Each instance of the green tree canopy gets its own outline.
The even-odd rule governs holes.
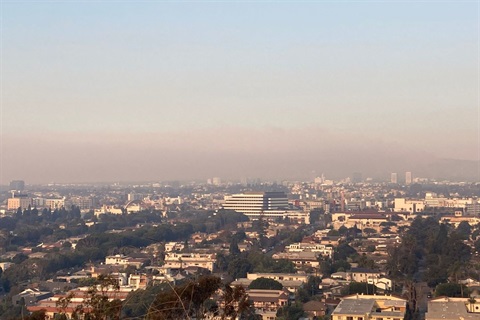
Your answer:
[[[374,285],[366,283],[367,282],[350,282],[350,284],[346,287],[342,293],[345,295],[358,294],[372,294],[376,293],[376,288]]]
[[[454,283],[443,283],[438,285],[437,286],[435,290],[435,296],[440,297],[438,296],[457,297],[462,297],[462,293],[464,298],[469,296],[468,289],[468,288],[462,285]]]
[[[299,305],[292,305],[288,306],[284,306],[278,310],[276,315],[278,320],[297,320],[303,317],[305,313],[304,312],[303,308]]]
[[[256,289],[277,290],[281,290],[284,286],[279,282],[273,279],[265,278],[263,276],[252,281],[250,285],[249,284],[249,289]]]

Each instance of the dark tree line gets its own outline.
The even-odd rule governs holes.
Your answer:
[[[461,230],[456,230],[445,224],[439,224],[435,218],[430,217],[425,219],[417,218],[412,222],[411,226],[402,239],[401,244],[389,251],[390,255],[387,264],[387,268],[391,276],[400,279],[414,279],[418,280],[419,275],[418,272],[421,266],[425,267],[424,280],[432,287],[445,282],[449,279],[455,279],[462,272],[464,267],[467,266],[471,256],[471,248],[462,242],[465,237]]]

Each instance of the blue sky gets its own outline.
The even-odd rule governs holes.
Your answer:
[[[12,179],[33,163],[24,163],[22,169],[14,155],[17,140],[29,142],[28,148],[37,152],[65,145],[78,152],[99,153],[87,147],[96,144],[102,150],[110,150],[113,141],[124,141],[123,149],[139,148],[134,142],[127,142],[126,133],[149,143],[138,151],[156,158],[160,156],[151,150],[168,150],[179,157],[189,152],[213,160],[215,154],[232,152],[223,147],[242,136],[262,136],[267,149],[274,154],[279,131],[289,136],[283,148],[310,149],[313,142],[339,153],[357,148],[359,144],[369,145],[365,152],[378,152],[379,146],[388,145],[388,150],[406,150],[436,157],[478,160],[479,139],[478,82],[479,37],[478,4],[474,2],[229,2],[68,2],[2,2],[2,131],[5,157],[2,161],[3,180]],[[218,174],[236,176],[261,175],[263,171],[252,165],[239,172],[225,171]],[[244,159],[236,155],[243,162],[256,152],[255,141],[246,141],[242,148]],[[176,167],[173,155],[170,164],[165,164],[172,177],[184,175],[185,167]],[[216,137],[219,145],[195,149],[200,143],[210,140],[215,132],[224,132]],[[200,178],[215,171],[207,165],[194,170]],[[29,177],[48,164],[37,161]],[[270,175],[280,175],[285,166],[272,159],[279,166]],[[107,164],[109,151],[96,162]],[[324,151],[310,155],[322,162]],[[145,170],[155,170],[153,163],[144,165]],[[312,163],[307,170],[322,170]],[[39,176],[33,180],[44,181],[49,176]],[[125,171],[125,167],[118,167],[117,175]],[[191,146],[192,136],[199,141]],[[355,171],[370,171],[368,166]],[[162,178],[163,172],[157,172],[155,177]],[[233,168],[239,163],[230,159]]]

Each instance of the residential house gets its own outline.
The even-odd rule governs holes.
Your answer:
[[[313,319],[317,319],[326,315],[328,310],[328,309],[327,305],[323,302],[317,301],[313,301],[313,300],[307,302],[303,304],[303,309],[307,316],[307,319],[311,320]]]
[[[17,294],[12,297],[12,304],[15,305],[21,305],[30,306],[34,304],[38,301],[52,296],[52,293],[48,291],[42,291],[38,289],[32,289],[27,289]]]
[[[214,268],[216,261],[216,253],[182,253],[168,252],[165,256],[165,263],[163,268],[176,269],[182,269],[190,266],[194,266],[201,267],[208,270],[212,272]]]
[[[407,302],[405,299],[396,296],[380,295],[359,295],[354,295],[343,297],[339,305],[336,307],[331,316],[332,320],[403,320],[405,315]]]
[[[366,268],[353,268],[346,272],[346,279],[350,281],[361,282],[366,282],[374,285],[378,288],[385,290],[392,290],[393,286],[393,281],[389,278],[383,275],[381,272],[374,270]]]
[[[317,268],[320,264],[318,260],[319,253],[315,252],[286,252],[284,253],[277,253],[272,255],[272,259],[284,259],[292,261],[295,265],[299,269],[307,267],[313,268]]]
[[[476,320],[480,319],[480,301],[474,299],[464,298],[460,298],[441,297],[430,300],[428,303],[428,310],[425,316],[425,320],[442,320],[446,319],[453,320]]]

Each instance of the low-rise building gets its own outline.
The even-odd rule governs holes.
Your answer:
[[[79,307],[83,307],[85,312],[90,312],[91,308],[85,305],[85,300],[90,298],[90,293],[91,288],[87,287],[81,287],[69,291],[68,295],[72,297],[66,308],[58,305],[59,300],[66,297],[66,295],[56,295],[39,301],[35,304],[26,308],[31,312],[45,310],[46,320],[54,320],[60,314],[64,312],[68,319],[71,319],[74,312],[77,312]],[[120,287],[118,290],[113,288],[102,291],[109,301],[115,300],[117,299],[121,301],[125,300],[126,298],[134,289],[130,287]]]
[[[385,290],[392,290],[393,286],[392,280],[382,274],[381,272],[374,270],[366,268],[353,268],[346,272],[346,279],[350,281],[361,282],[366,282],[369,284],[375,285],[378,288]]]
[[[241,278],[236,280],[231,283],[232,287],[237,285],[242,286],[247,289],[251,283],[251,282],[259,278],[265,278],[272,279],[281,283],[284,288],[290,292],[295,293],[304,285],[304,283],[308,281],[308,275],[299,273],[298,274],[294,273],[247,273],[247,278]]]
[[[216,254],[212,253],[182,253],[168,252],[165,256],[165,261],[164,268],[175,269],[182,269],[188,267],[194,266],[203,268],[208,270],[213,271],[216,261]]]
[[[329,245],[314,243],[305,243],[302,242],[298,243],[294,243],[289,245],[285,247],[285,251],[288,252],[316,252],[324,256],[331,258],[333,254],[333,247]]]
[[[129,266],[133,266],[138,269],[142,267],[147,261],[149,259],[141,258],[134,258],[119,254],[115,255],[106,257],[105,262],[106,265],[112,265]]]
[[[250,301],[251,301],[256,313],[260,313],[263,311],[276,311],[280,308],[284,306],[288,305],[289,299],[289,292],[284,290],[271,290],[255,289],[246,290]]]
[[[418,213],[424,211],[425,207],[425,202],[422,200],[416,200],[401,198],[395,198],[394,203],[394,211],[397,212],[401,212]]]
[[[176,242],[169,242],[165,244],[165,252],[179,251],[183,250],[185,246],[184,243]]]
[[[319,253],[315,252],[282,252],[271,255],[273,259],[284,259],[292,261],[298,269],[309,267],[312,268],[317,268],[320,264],[318,260]]]
[[[128,285],[136,289],[145,289],[150,282],[151,280],[151,278],[145,274],[130,274],[130,276],[128,278]]]
[[[30,306],[34,304],[38,301],[52,296],[52,293],[48,291],[43,291],[36,289],[27,289],[17,294],[12,297],[12,304],[15,305],[21,305]]]
[[[480,319],[480,302],[475,299],[464,298],[460,298],[438,297],[440,298],[433,299],[428,302],[428,310],[425,316],[425,320],[443,320],[447,319],[452,320],[476,320]]]
[[[7,210],[11,211],[13,210],[17,210],[18,208],[25,209],[32,205],[32,198],[27,195],[23,195],[17,194],[19,195],[15,195],[11,198],[8,198],[7,203]]]
[[[341,302],[335,309],[332,314],[332,320],[400,320],[404,319],[407,301],[405,299],[393,296],[381,295],[357,295],[359,294],[343,297]]]
[[[480,218],[478,218],[474,216],[465,216],[462,211],[456,211],[454,215],[449,215],[443,216],[440,218],[440,222],[445,223],[453,224],[456,228],[462,222],[468,222],[470,226],[474,226],[480,223]]]
[[[321,317],[325,316],[328,311],[328,309],[327,305],[323,302],[317,301],[312,301],[309,301],[304,304],[303,305],[303,309],[306,314],[308,319],[317,319]]]
[[[283,281],[287,280],[292,281],[299,281],[304,282],[304,283],[308,281],[308,275],[304,273],[247,273],[247,279],[251,280],[255,280],[259,278],[265,278],[272,279],[278,281]]]

